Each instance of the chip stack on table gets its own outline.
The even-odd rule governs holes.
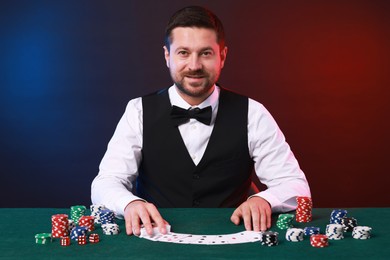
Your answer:
[[[89,242],[92,243],[98,243],[100,240],[100,238],[98,234],[94,233],[92,234],[90,234],[89,237]]]
[[[101,210],[105,210],[107,208],[103,205],[90,205],[91,216],[92,216],[96,217],[94,219],[95,224],[101,224],[100,217],[100,212]]]
[[[90,232],[94,230],[95,230],[94,221],[94,217],[92,216],[81,216],[79,220],[79,226],[82,226],[87,228],[88,232]]]
[[[313,205],[312,200],[310,197],[306,197],[298,196],[296,199],[297,203],[296,214],[296,221],[299,222],[310,222],[312,219],[312,211]]]
[[[300,228],[288,228],[286,232],[286,236],[285,236],[287,241],[294,242],[299,242],[304,240],[304,230]]]
[[[294,218],[294,214],[280,214],[276,223],[276,224],[279,229],[285,230],[289,228],[293,227],[292,222],[292,221]]]
[[[330,223],[333,224],[341,224],[342,218],[346,217],[347,215],[347,210],[341,209],[334,209],[331,213],[330,219]]]
[[[81,235],[77,237],[77,243],[80,245],[86,245],[87,243],[87,236],[85,235]]]
[[[328,237],[326,235],[320,234],[315,234],[310,236],[310,242],[313,247],[327,247],[329,245],[328,242]]]
[[[103,234],[108,235],[115,235],[119,234],[120,230],[118,225],[114,223],[106,223],[108,224],[103,224],[101,225],[103,232]]]
[[[263,245],[270,246],[274,246],[278,245],[278,234],[277,232],[269,231],[265,231],[267,232],[263,232],[262,235],[261,244]]]
[[[35,242],[38,244],[47,244],[51,242],[52,242],[52,240],[51,233],[40,233],[35,235]]]
[[[70,237],[68,236],[64,237],[63,236],[60,240],[61,247],[62,246],[70,246]]]
[[[344,233],[343,235],[344,230],[342,225],[340,224],[328,224],[326,227],[326,234],[330,240],[340,240],[344,238]]]
[[[341,220],[341,225],[343,226],[344,230],[344,232],[349,232],[353,231],[353,228],[357,226],[357,220],[355,218],[351,217],[343,217]]]
[[[88,230],[86,227],[83,227],[77,226],[72,230],[70,235],[71,239],[77,241],[77,238],[80,236],[86,235]]]
[[[354,226],[352,233],[352,237],[355,239],[369,239],[371,236],[371,232],[372,228],[367,226],[356,226],[355,228]]]
[[[101,224],[111,224],[115,223],[115,215],[113,211],[106,209],[104,210],[100,210],[99,213],[100,211],[99,217],[100,215],[100,220]]]
[[[320,234],[320,227],[305,227],[304,229],[304,233],[306,236],[310,236],[314,234]]]
[[[81,205],[77,205],[75,206],[71,206],[70,210],[70,214],[71,218],[75,223],[76,225],[80,224],[78,222],[80,218],[80,217],[86,215],[86,210],[87,210],[85,206]]]
[[[69,235],[69,228],[68,215],[64,214],[55,214],[57,215],[52,215],[51,219],[52,223],[52,237],[55,238],[59,238],[64,237]]]

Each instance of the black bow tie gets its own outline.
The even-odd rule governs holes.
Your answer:
[[[209,125],[210,125],[211,121],[212,110],[211,106],[206,107],[202,109],[198,108],[194,108],[194,109],[190,108],[187,110],[176,106],[172,106],[171,115],[171,117],[175,126],[178,126],[187,122],[192,118],[193,118],[204,124]]]

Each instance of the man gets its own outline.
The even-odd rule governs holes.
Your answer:
[[[163,48],[166,62],[174,85],[159,92],[130,101],[109,144],[100,166],[100,171],[92,184],[92,203],[103,204],[125,218],[127,234],[140,234],[140,226],[144,225],[148,233],[152,234],[152,222],[159,227],[160,232],[166,233],[165,225],[167,221],[158,212],[158,207],[237,207],[230,219],[237,226],[242,219],[247,230],[263,231],[271,227],[271,211],[280,212],[292,210],[296,207],[295,196],[310,196],[310,190],[306,179],[276,123],[266,109],[259,103],[251,99],[234,93],[216,85],[227,56],[223,26],[218,18],[207,9],[195,6],[181,9],[172,16],[166,28],[166,42]],[[267,185],[267,189],[248,198],[248,192],[251,182],[251,174],[253,166],[260,181]]]

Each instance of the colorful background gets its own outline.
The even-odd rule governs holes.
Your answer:
[[[164,60],[162,48],[165,24],[173,12],[187,5],[200,4],[208,6],[222,19],[226,30],[229,52],[220,82],[222,86],[250,96],[264,104],[279,124],[310,183],[315,207],[388,207],[390,127],[388,122],[390,109],[390,1],[326,1],[225,1],[149,1],[14,1],[0,1],[0,207],[66,207],[78,204],[90,205],[90,185],[98,170],[98,166],[118,121],[130,99],[172,85]]]

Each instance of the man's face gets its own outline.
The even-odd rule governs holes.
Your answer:
[[[187,102],[190,100],[194,103],[200,103],[210,95],[224,65],[227,52],[227,47],[221,50],[217,42],[216,32],[210,29],[191,27],[177,27],[172,32],[172,41],[170,47],[170,51],[164,46],[165,59],[173,81],[178,88],[182,96]]]

